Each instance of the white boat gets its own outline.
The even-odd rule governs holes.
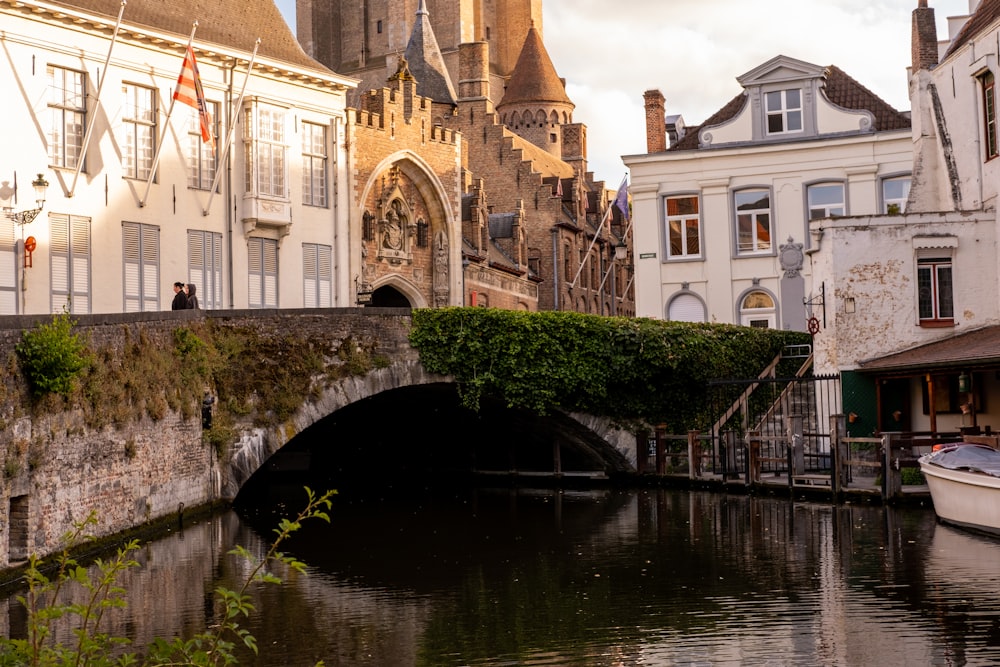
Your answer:
[[[942,447],[919,458],[919,465],[928,485],[936,515],[944,522],[968,528],[1000,534],[1000,451],[985,445],[961,443]]]

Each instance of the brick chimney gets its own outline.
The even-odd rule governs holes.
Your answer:
[[[938,64],[938,44],[934,9],[928,6],[927,0],[918,0],[918,7],[913,11],[912,18],[911,50],[912,72],[931,69]]]
[[[666,137],[665,108],[665,98],[659,90],[649,90],[644,93],[646,128],[647,152],[652,153],[663,152],[667,150]]]

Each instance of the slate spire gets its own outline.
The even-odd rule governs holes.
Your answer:
[[[429,98],[435,102],[457,105],[457,98],[439,47],[432,28],[425,0],[419,0],[416,18],[404,55],[409,67],[410,72],[417,83],[417,94]]]

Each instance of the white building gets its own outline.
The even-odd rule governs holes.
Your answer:
[[[647,154],[623,157],[630,170],[634,226],[636,315],[655,318],[740,324],[805,331],[812,316],[822,324],[822,291],[813,284],[810,254],[815,244],[809,234],[809,219],[903,211],[910,183],[912,151],[909,115],[898,112],[837,67],[822,67],[780,55],[737,78],[744,91],[700,126],[686,129],[678,116],[665,117],[663,95],[654,90],[646,92]]]
[[[189,0],[122,2],[111,0],[36,1],[0,2],[0,86],[10,96],[0,109],[6,144],[0,159],[0,196],[14,215],[0,216],[0,314],[60,312],[67,305],[72,313],[169,310],[174,281],[196,284],[202,308],[289,307],[355,304],[346,224],[337,223],[348,218],[347,151],[343,141],[346,91],[355,84],[305,56],[272,1],[224,0],[208,3]],[[200,135],[197,111],[172,99],[191,35],[217,146],[214,153]],[[43,211],[30,223],[18,214],[37,207],[30,183],[40,174],[48,182]]]
[[[913,115],[913,183],[905,215],[824,220],[811,223],[814,234],[821,239],[813,259],[814,282],[825,285],[827,324],[813,340],[817,373],[842,373],[845,411],[857,414],[856,431],[949,431],[963,427],[1000,426],[1000,279],[996,206],[1000,175],[997,138],[995,81],[1000,65],[1000,0],[970,0],[970,16],[949,18],[950,39],[938,45],[934,11],[925,0],[919,0],[913,15],[913,61],[909,79]]]

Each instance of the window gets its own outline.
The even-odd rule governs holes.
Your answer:
[[[136,223],[123,223],[124,296],[124,312],[146,312],[159,310],[159,227]]]
[[[286,198],[285,177],[285,168],[287,147],[284,142],[285,134],[285,112],[281,109],[271,107],[257,106],[249,116],[253,118],[253,123],[246,123],[246,131],[250,133],[246,138],[246,186],[248,191],[256,195],[282,198]]]
[[[51,262],[50,269],[51,291],[51,312],[56,313],[66,308],[70,313],[77,314],[89,313],[91,309],[91,218],[48,213],[51,238]]]
[[[742,299],[740,307],[740,321],[742,325],[757,328],[775,328],[775,303],[772,297],[762,290],[755,290],[750,292]]]
[[[843,184],[837,183],[824,183],[808,186],[807,193],[809,216],[809,220],[819,219],[845,215],[844,190]]]
[[[187,134],[188,185],[192,188],[206,190],[211,188],[215,178],[218,163],[216,153],[211,144],[203,141],[201,133],[199,113],[196,109],[190,108]],[[219,106],[217,102],[206,101],[207,108],[213,123],[212,131],[214,138],[219,136],[218,114]],[[199,295],[199,301],[203,301]]]
[[[51,165],[55,167],[74,168],[78,167],[82,153],[86,111],[85,102],[85,74],[49,65],[47,69],[48,85],[48,95],[47,104],[49,116],[48,152]]]
[[[910,176],[883,179],[882,183],[883,213],[892,215],[904,213],[910,189]]]
[[[933,326],[937,324],[949,325],[954,323],[952,262],[950,257],[941,257],[937,258],[919,258],[917,270],[918,298],[918,316],[921,326]]]
[[[249,293],[249,308],[278,308],[277,294],[278,280],[277,240],[252,237],[248,239]]]
[[[303,200],[304,205],[319,206],[327,206],[327,130],[326,126],[303,122],[302,127]]]
[[[666,211],[667,239],[667,259],[701,257],[700,240],[700,229],[699,200],[697,196],[685,196],[683,197],[667,197],[665,201]]]
[[[331,306],[332,279],[332,250],[331,246],[326,245],[303,243],[304,306],[308,308],[321,307],[325,308]]]
[[[802,115],[801,92],[798,88],[768,92],[764,94],[765,105],[767,134],[777,134],[797,132],[801,132],[803,128]]]
[[[756,254],[772,250],[769,192],[765,190],[747,190],[734,193],[737,223],[737,254]]]
[[[706,321],[705,308],[703,302],[695,295],[691,293],[682,293],[671,299],[668,308],[667,319],[672,321],[701,323]]]
[[[13,220],[5,216],[0,216],[0,314],[5,315],[18,314],[18,298],[17,283],[18,271],[16,243],[16,226]]]
[[[124,84],[122,90],[124,99],[123,110],[123,130],[125,134],[123,143],[124,175],[129,178],[149,179],[153,166],[156,128],[155,121],[154,90],[130,84]]]
[[[996,119],[995,96],[995,79],[992,72],[987,71],[979,77],[982,90],[985,145],[985,159],[990,160],[998,155],[998,145]]]
[[[429,224],[422,218],[417,220],[417,247],[425,248],[429,246]]]
[[[222,234],[199,230],[188,230],[187,235],[188,253],[188,282],[197,285],[200,306],[204,309],[222,309]]]

